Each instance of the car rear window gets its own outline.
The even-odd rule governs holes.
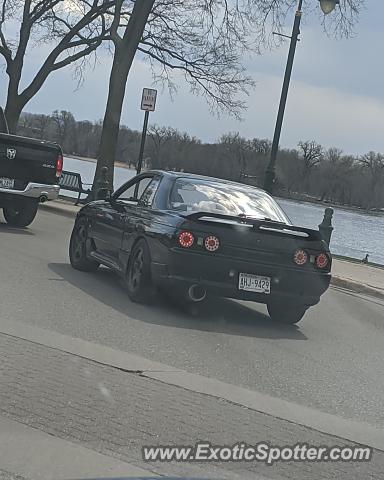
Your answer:
[[[248,186],[236,185],[218,181],[214,181],[185,178],[179,178],[175,182],[170,194],[169,203],[169,208],[173,210],[191,212],[205,212],[236,216],[243,215],[262,219],[267,218],[276,221],[290,223],[289,220],[282,210],[272,198],[262,190]]]

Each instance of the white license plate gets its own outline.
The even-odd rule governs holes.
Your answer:
[[[238,286],[239,290],[243,290],[245,291],[261,293],[270,294],[270,287],[271,281],[270,277],[261,276],[243,273],[239,273],[239,282]]]
[[[15,188],[14,187],[15,180],[14,179],[4,178],[0,178],[0,188],[11,189]]]

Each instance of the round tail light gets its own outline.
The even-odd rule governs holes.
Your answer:
[[[185,248],[188,248],[192,246],[194,242],[194,237],[192,233],[187,231],[184,231],[180,233],[178,237],[178,241],[181,246]]]
[[[316,256],[315,262],[317,267],[323,269],[327,267],[329,262],[328,258],[326,254],[323,253]]]
[[[301,266],[302,265],[306,264],[308,260],[308,255],[305,251],[300,249],[295,252],[293,259],[296,264]]]
[[[205,238],[204,243],[205,249],[211,252],[212,252],[216,251],[219,247],[220,246],[220,242],[218,238],[216,236],[212,235]]]

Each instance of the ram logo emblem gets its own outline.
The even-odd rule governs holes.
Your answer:
[[[16,155],[16,149],[7,148],[6,154],[7,158],[11,160],[15,159]]]

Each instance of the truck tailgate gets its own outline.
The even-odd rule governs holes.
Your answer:
[[[62,154],[60,147],[56,144],[49,142],[6,134],[0,133],[0,177],[15,179],[15,186],[18,185],[18,188],[22,189],[30,182],[46,184],[58,184],[58,179],[56,176],[56,163],[58,156]]]

